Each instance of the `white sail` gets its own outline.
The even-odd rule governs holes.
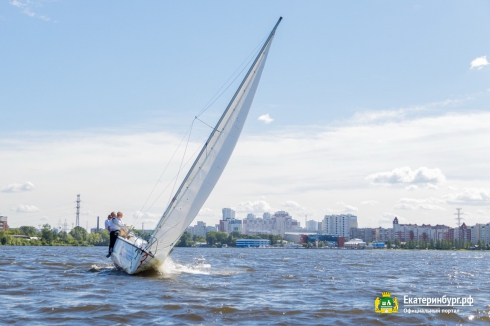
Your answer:
[[[180,237],[196,216],[212,191],[223,171],[234,149],[242,130],[254,97],[268,53],[275,31],[282,18],[281,17],[270,34],[238,89],[208,139],[166,210],[148,241],[143,240],[131,233],[118,237],[113,250],[111,257],[115,265],[129,274],[134,274],[163,263]]]
[[[254,62],[235,95],[220,119],[173,199],[157,225],[149,241],[147,250],[151,252],[158,261],[163,262],[180,237],[196,216],[212,191],[223,171],[234,149],[242,130],[254,97],[268,53],[274,34],[280,19],[272,31],[269,37]]]

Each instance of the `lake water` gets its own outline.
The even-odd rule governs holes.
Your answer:
[[[363,250],[316,250],[175,248],[170,259],[160,271],[133,276],[115,270],[105,256],[107,247],[10,247],[2,246],[0,250],[0,324],[78,324],[97,325],[112,324],[153,325],[157,324],[232,325],[238,324],[313,325],[404,325],[427,324],[433,325],[486,324],[490,323],[490,252]],[[404,295],[410,298],[423,297],[437,298],[460,297],[473,298],[473,306],[454,307],[458,312],[426,313],[404,304]],[[399,313],[383,314],[374,312],[374,299],[387,290],[399,301]],[[421,313],[407,313],[408,307]]]

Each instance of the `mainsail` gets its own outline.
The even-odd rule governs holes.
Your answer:
[[[241,84],[212,132],[164,213],[151,236],[146,247],[147,251],[152,253],[158,261],[163,262],[180,237],[197,215],[213,189],[222,173],[236,145],[253,101],[256,91],[276,29],[282,19],[282,16],[275,25]]]

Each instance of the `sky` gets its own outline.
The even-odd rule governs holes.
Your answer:
[[[456,208],[461,208],[465,224],[490,223],[490,42],[489,1],[157,1],[136,2],[56,0],[11,0],[0,2],[0,215],[7,216],[10,227],[69,224],[75,223],[77,193],[81,195],[80,226],[94,228],[99,215],[102,222],[111,211],[124,211],[126,223],[149,229],[157,223],[194,154],[203,143],[243,77],[243,70],[281,15],[284,19],[277,30],[255,99],[241,137],[223,175],[195,221],[217,224],[223,207],[235,209],[237,217],[285,210],[304,225],[305,218],[321,221],[325,215],[347,213],[358,215],[359,227],[390,227],[395,215],[403,223],[456,225]],[[193,127],[186,151],[186,132],[192,123]],[[193,124],[194,117],[204,109],[205,113]],[[182,162],[184,172],[177,173]]]

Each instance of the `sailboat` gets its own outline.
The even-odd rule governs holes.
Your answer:
[[[151,235],[146,239],[138,237],[131,233],[118,237],[111,257],[116,267],[123,270],[129,274],[135,274],[148,269],[157,269],[167,258],[183,233],[197,215],[215,186],[223,171],[234,149],[244,125],[255,95],[271,44],[277,28],[282,19],[280,16],[237,90],[211,133],[166,209]]]

